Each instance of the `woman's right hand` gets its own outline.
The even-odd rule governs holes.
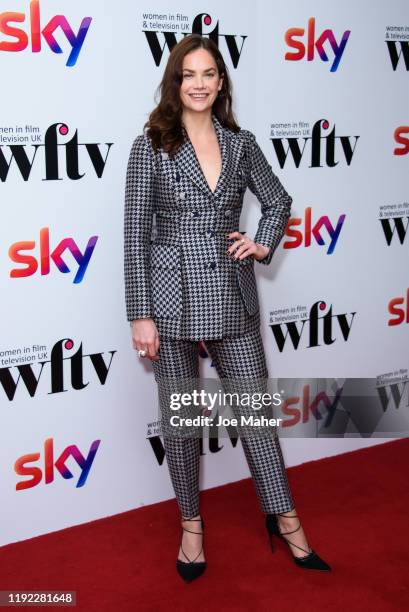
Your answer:
[[[153,318],[143,318],[132,321],[131,326],[132,332],[133,348],[136,350],[145,350],[146,354],[145,357],[155,361],[159,360],[158,352],[160,344],[159,339],[159,334]]]

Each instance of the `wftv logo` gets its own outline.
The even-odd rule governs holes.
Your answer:
[[[388,246],[390,246],[396,230],[396,234],[401,245],[403,245],[405,241],[408,230],[409,224],[409,216],[404,217],[402,216],[397,216],[395,217],[383,218],[379,219],[381,224],[385,239]],[[406,227],[404,224],[404,219],[406,219]]]
[[[222,441],[219,437],[219,427],[215,427],[211,436],[204,436],[199,438],[199,455],[206,455],[208,453],[214,454],[219,453],[226,446],[220,442]],[[166,454],[163,441],[160,435],[156,435],[154,436],[150,436],[147,440],[150,445],[159,466],[163,465]],[[232,426],[226,427],[227,434],[227,438],[233,448],[236,448],[239,437],[236,427]]]
[[[14,366],[0,368],[0,386],[10,402],[14,400],[18,387],[24,386],[30,397],[35,397],[39,387],[41,388],[45,376],[45,384],[49,386],[48,394],[65,393],[70,390],[79,391],[89,386],[94,380],[85,380],[87,369],[96,374],[96,379],[102,386],[106,383],[114,354],[117,350],[107,351],[111,356],[108,364],[105,364],[104,353],[83,354],[82,342],[74,354],[64,356],[64,350],[71,351],[74,347],[74,341],[68,337],[56,342],[51,350],[51,358],[47,360],[38,360],[37,364],[29,363],[24,363]],[[30,353],[38,353],[43,347],[35,345],[31,348]],[[69,368],[69,374],[65,381],[64,372],[64,366]],[[6,353],[3,353],[3,363],[6,359]],[[30,351],[24,349],[23,354]],[[37,366],[41,366],[37,374]]]
[[[285,41],[290,48],[296,49],[296,51],[285,53],[285,60],[294,61],[302,60],[306,54],[308,62],[314,60],[314,53],[316,49],[322,61],[328,62],[329,58],[324,48],[324,44],[328,41],[334,56],[333,62],[330,69],[331,73],[337,70],[351,32],[350,30],[346,30],[342,36],[340,43],[337,43],[333,30],[329,29],[325,29],[316,40],[315,25],[315,18],[311,17],[308,21],[307,36],[306,44],[300,40],[296,39],[303,37],[305,33],[305,29],[296,27],[288,29],[285,34]]]
[[[291,217],[286,225],[285,235],[294,240],[288,240],[283,243],[283,249],[290,249],[296,248],[304,244],[305,247],[310,247],[312,242],[312,236],[315,240],[320,246],[325,246],[325,241],[321,235],[322,228],[325,228],[330,238],[327,251],[328,255],[332,254],[336,246],[346,215],[344,214],[339,216],[335,228],[326,214],[318,218],[313,226],[312,219],[311,207],[305,208],[304,230],[291,228],[302,225],[304,219],[295,217]]]
[[[29,465],[39,462],[41,458],[40,452],[36,452],[23,455],[17,459],[14,465],[15,473],[19,476],[29,476],[29,480],[23,480],[16,483],[16,490],[23,490],[37,486],[43,479],[45,484],[49,484],[54,481],[54,472],[55,470],[65,479],[73,478],[74,474],[70,471],[65,462],[71,457],[75,460],[80,469],[80,475],[76,484],[77,488],[84,486],[88,477],[93,462],[101,440],[96,440],[92,443],[89,451],[86,457],[82,454],[77,445],[72,444],[65,448],[56,460],[54,457],[54,443],[53,438],[47,438],[44,443],[43,471],[38,465]]]
[[[212,30],[204,31],[204,26],[209,27],[212,23],[212,17],[207,13],[199,13],[193,20],[191,32],[183,32],[183,36],[193,33],[197,33],[203,36],[207,36],[219,47],[220,39],[224,39],[227,46],[227,50],[234,68],[237,68],[243,48],[244,42],[248,35],[224,34],[219,33],[219,22],[218,20]],[[160,66],[164,53],[166,47],[171,51],[178,41],[173,31],[164,31],[160,29],[151,29],[149,30],[142,30],[145,35],[153,58],[156,66]],[[147,23],[155,15],[144,13],[143,15],[144,23]],[[158,34],[162,34],[166,42],[163,44],[159,41]],[[242,39],[240,48],[238,48],[236,38],[238,35]],[[183,18],[182,15],[177,14],[177,18]]]
[[[300,138],[296,137],[278,138],[275,137],[271,138],[276,155],[281,168],[284,168],[289,152],[297,169],[302,161],[308,155],[307,150],[307,142],[309,146],[309,159],[310,163],[309,167],[336,167],[341,161],[335,159],[336,151],[340,151],[339,157],[343,156],[348,166],[350,165],[353,157],[359,136],[335,136],[335,124],[331,131],[327,134],[322,132],[329,130],[330,125],[328,119],[320,119],[314,125],[312,129],[311,136]],[[282,141],[288,141],[288,146],[286,150]]]
[[[101,178],[105,168],[112,143],[105,143],[107,150],[105,156],[100,152],[100,143],[78,143],[78,129],[68,142],[59,142],[58,136],[66,136],[70,130],[65,123],[54,123],[47,128],[43,144],[21,145],[0,145],[0,179],[3,183],[7,180],[11,165],[15,163],[24,181],[28,181],[39,150],[43,151],[44,155],[41,161],[44,167],[45,177],[41,180],[63,180],[60,175],[58,153],[59,149],[64,151],[66,175],[70,180],[78,180],[83,178],[87,172],[81,172],[79,165],[79,151],[86,151],[87,155],[98,178]],[[30,159],[25,147],[33,147],[34,151]],[[8,162],[2,150],[7,149],[11,152]]]
[[[61,28],[71,46],[71,51],[65,66],[73,67],[76,63],[89,28],[92,18],[88,17],[83,18],[77,34],[72,29],[67,19],[64,15],[55,15],[41,30],[40,19],[40,4],[39,0],[32,0],[30,3],[29,25],[31,37],[31,52],[36,53],[41,52],[42,37],[54,53],[62,54],[63,52],[55,37],[55,33],[58,28]],[[0,51],[13,52],[19,52],[25,50],[29,44],[29,37],[25,30],[9,24],[25,22],[26,16],[24,13],[7,11],[0,14],[0,33],[17,40],[14,41],[0,40]]]
[[[280,352],[283,352],[288,337],[289,337],[294,349],[298,350],[301,340],[305,334],[305,330],[308,329],[308,343],[304,348],[314,348],[319,346],[332,344],[337,341],[337,332],[340,332],[345,342],[349,337],[354,317],[356,312],[349,313],[353,316],[349,322],[347,313],[332,314],[332,304],[325,316],[319,316],[319,311],[323,311],[327,306],[324,300],[319,300],[312,305],[308,318],[302,319],[295,321],[283,323],[270,324],[276,344]],[[299,322],[302,326],[299,330]]]
[[[403,60],[406,71],[409,71],[409,44],[408,40],[385,40],[387,47],[393,70],[396,71],[399,63],[402,65],[400,61],[401,56],[403,56]],[[400,51],[398,50],[400,45]],[[407,36],[407,33],[404,34]]]
[[[16,263],[22,264],[26,267],[20,268],[12,268],[10,272],[10,278],[19,278],[28,277],[34,275],[40,266],[40,275],[48,275],[50,272],[50,260],[52,260],[60,272],[65,273],[69,273],[70,269],[63,259],[63,255],[65,251],[71,253],[78,265],[78,269],[73,280],[74,285],[80,283],[83,279],[99,236],[91,236],[83,254],[72,237],[67,237],[61,240],[55,248],[50,252],[49,228],[45,227],[40,230],[39,249],[38,256],[28,254],[23,251],[32,251],[36,246],[35,240],[25,241],[19,241],[11,245],[8,252],[10,259]]]

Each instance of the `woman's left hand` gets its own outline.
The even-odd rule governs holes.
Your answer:
[[[256,243],[248,237],[237,231],[233,231],[225,237],[231,239],[235,238],[236,239],[234,243],[228,247],[227,252],[230,255],[235,259],[239,259],[241,260],[250,255],[252,255],[256,260],[260,260],[267,256],[270,251],[269,247]]]

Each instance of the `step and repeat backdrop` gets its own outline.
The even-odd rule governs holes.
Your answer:
[[[0,62],[2,81],[0,127],[1,253],[0,418],[0,545],[173,498],[159,427],[157,391],[150,362],[136,357],[125,312],[123,268],[123,211],[126,167],[131,146],[156,102],[155,94],[171,49],[184,36],[195,31],[214,40],[224,56],[233,85],[234,110],[240,127],[252,130],[274,170],[294,201],[284,237],[269,266],[256,266],[261,308],[262,331],[271,377],[305,379],[306,383],[292,407],[293,421],[319,418],[310,407],[316,398],[308,380],[366,377],[380,380],[387,410],[397,411],[407,404],[409,307],[408,255],[409,71],[409,12],[406,0],[388,2],[363,0],[334,3],[318,0],[234,2],[158,1],[0,0]],[[241,447],[226,438],[203,445],[201,489],[250,476]],[[284,437],[282,443],[287,466],[385,441],[387,437],[354,434],[323,439]],[[239,229],[254,237],[260,215],[260,202],[247,190]],[[203,377],[217,376],[204,346],[200,347],[200,366]]]

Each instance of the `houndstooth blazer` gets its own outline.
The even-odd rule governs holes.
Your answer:
[[[214,192],[209,187],[188,134],[173,159],[161,149],[155,153],[147,134],[139,134],[131,146],[126,175],[124,218],[124,272],[127,321],[149,317],[154,319],[160,336],[176,339],[204,340],[239,336],[255,329],[260,325],[259,302],[254,266],[254,262],[269,264],[285,230],[290,214],[292,200],[275,174],[257,142],[253,132],[243,129],[236,133],[223,126],[213,113],[212,119],[219,142],[222,160],[221,173]],[[244,196],[247,186],[261,203],[261,215],[254,241],[271,248],[268,254],[262,261],[250,256],[236,261],[225,252],[234,240],[227,240],[226,235],[236,230],[242,231],[239,225]]]

